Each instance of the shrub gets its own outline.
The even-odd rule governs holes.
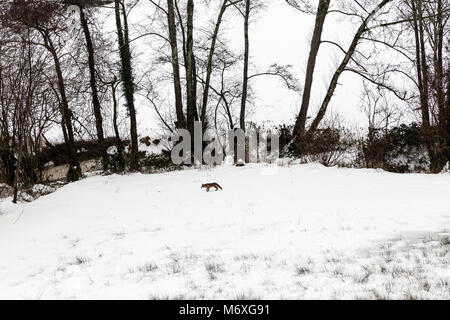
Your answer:
[[[47,144],[47,146],[43,147],[39,154],[39,161],[43,166],[45,163],[52,162],[56,166],[65,164],[69,163],[67,152],[67,147],[65,143],[60,143],[58,144]],[[97,140],[81,140],[75,142],[75,145],[77,152],[76,156],[78,161],[81,162],[88,160],[102,158],[102,148],[98,144]],[[104,144],[107,149],[114,146],[117,146],[117,139],[113,137],[109,137],[105,139]],[[129,140],[122,141],[123,147],[127,146],[130,143]]]
[[[304,146],[303,151],[307,160],[311,162],[318,162],[325,166],[337,166],[347,153],[349,153],[354,144],[354,139],[352,134],[346,129],[342,127],[338,128],[328,127],[326,128],[317,130],[310,138]]]
[[[381,168],[389,171],[398,173],[427,171],[429,163],[427,152],[423,139],[421,129],[415,122],[409,125],[403,124],[386,131],[369,129],[369,135],[361,144],[359,157],[362,166],[373,168]]]
[[[351,132],[343,127],[330,126],[317,130],[300,142],[292,142],[292,129],[288,127],[284,126],[279,128],[280,140],[280,149],[282,149],[285,155],[300,158],[307,162],[318,162],[325,166],[333,166],[341,164],[345,156],[350,153],[355,144],[355,138]]]
[[[174,164],[173,163],[169,155],[161,154],[151,154],[149,155],[144,157],[141,161],[142,170],[145,172],[145,171],[150,172],[159,172],[172,171],[181,169],[181,167]]]

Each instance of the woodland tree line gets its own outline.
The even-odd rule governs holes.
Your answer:
[[[251,42],[250,25],[267,4],[265,0],[7,0],[0,3],[0,181],[16,187],[39,182],[48,154],[57,150],[69,164],[68,181],[76,181],[81,177],[79,149],[81,141],[92,144],[102,161],[104,170],[139,171],[143,160],[139,147],[137,102],[138,98],[152,108],[167,134],[182,128],[193,133],[194,121],[201,121],[204,130],[246,129],[253,124],[248,121],[249,108],[255,107],[252,80],[257,77],[278,77],[286,87],[299,93],[299,113],[292,125],[271,128],[279,131],[285,153],[293,156],[320,155],[330,161],[335,153],[356,145],[337,117],[332,116],[329,109],[343,72],[357,74],[365,85],[361,103],[368,118],[368,134],[357,142],[363,166],[372,167],[383,166],[394,153],[400,155],[416,147],[426,154],[426,170],[439,173],[450,159],[450,94],[449,27],[450,5],[448,0],[280,0],[280,4],[316,17],[309,48],[309,54],[304,74],[295,74],[290,66],[275,64],[265,70],[254,72],[251,68]],[[310,106],[318,54],[326,45],[338,49],[338,62],[316,113]],[[356,26],[350,43],[344,45],[323,37],[324,30],[331,27],[329,20],[332,15],[340,16]],[[227,19],[239,20],[242,27],[242,47],[240,51],[233,50],[222,33]],[[145,38],[152,44],[154,55],[146,65],[139,61],[139,53],[134,44]],[[152,8],[147,23],[133,21],[131,12],[139,9],[144,1]],[[107,33],[104,24],[106,15],[115,21],[115,34]],[[57,146],[49,141],[48,134],[59,132],[64,142]],[[207,28],[200,21],[199,12],[205,12],[214,17]],[[401,116],[406,112],[418,116],[415,123],[403,124]],[[113,145],[118,150],[113,159],[106,151]],[[166,100],[161,94],[169,89],[171,98]],[[392,101],[398,101],[401,107],[395,107]]]

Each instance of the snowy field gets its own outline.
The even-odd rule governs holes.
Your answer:
[[[8,198],[0,203],[0,298],[38,299],[351,299],[450,299],[450,174],[430,175],[421,174],[399,175],[381,171],[327,168],[314,164],[283,167],[257,165],[241,168],[225,167],[150,175],[96,176],[64,187],[31,203],[14,206]],[[223,191],[207,193],[200,185],[215,181],[222,185]]]

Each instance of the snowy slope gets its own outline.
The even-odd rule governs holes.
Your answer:
[[[284,298],[288,299],[317,298],[429,298],[450,299],[450,244],[448,238],[450,227],[450,174],[428,175],[421,174],[399,175],[372,170],[336,169],[311,164],[286,167],[272,167],[257,165],[238,168],[224,166],[216,169],[190,170],[155,175],[97,176],[67,186],[32,203],[14,206],[8,201],[0,202],[0,298],[48,298],[93,299],[126,298],[147,299],[182,298]],[[206,192],[199,187],[206,182],[218,182],[225,189],[221,192]]]

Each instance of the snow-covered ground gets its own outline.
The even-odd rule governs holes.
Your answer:
[[[0,298],[63,299],[108,299],[112,298],[159,299],[191,298],[234,299],[258,298],[307,299],[311,298],[388,299],[450,299],[450,175],[392,174],[383,171],[327,168],[315,164],[280,167],[253,165],[240,168],[223,166],[214,169],[190,170],[153,175],[97,176],[64,187],[31,203],[14,206],[8,199],[0,202]],[[209,182],[217,182],[223,186],[223,191],[208,193],[199,186]]]

